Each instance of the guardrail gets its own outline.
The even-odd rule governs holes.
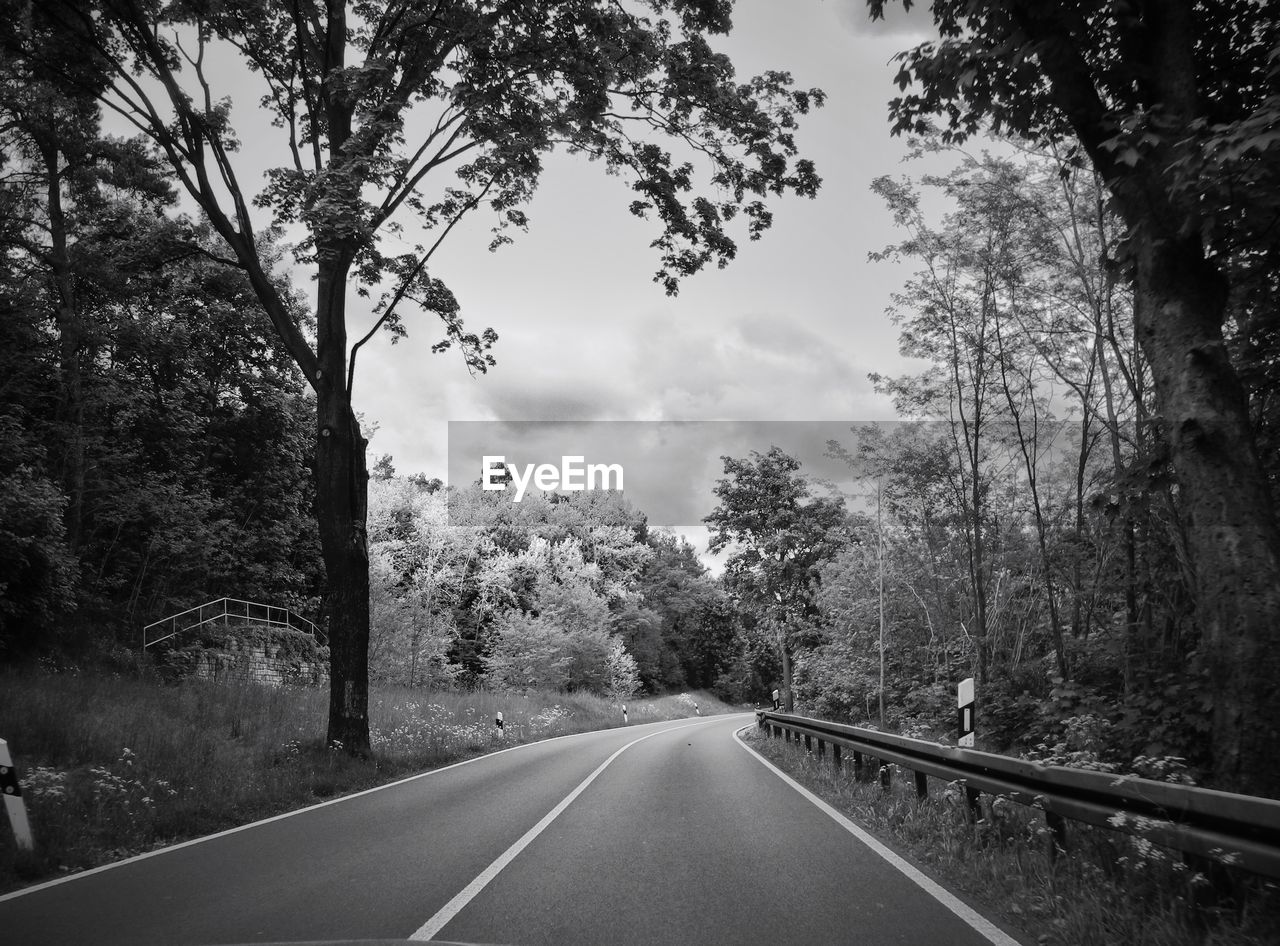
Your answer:
[[[146,625],[143,629],[143,649],[188,630],[219,621],[227,625],[232,623],[265,625],[307,633],[323,643],[324,637],[314,623],[282,607],[223,597]]]
[[[888,733],[775,712],[757,711],[758,725],[772,736],[801,739],[811,751],[815,739],[820,757],[830,744],[835,765],[843,764],[843,750],[852,750],[855,773],[860,774],[876,759],[882,786],[890,787],[889,762],[912,771],[918,796],[926,797],[929,777],[963,784],[971,811],[977,812],[981,793],[1003,796],[1016,803],[1043,810],[1057,849],[1066,849],[1066,819],[1093,824],[1134,835],[1185,854],[1273,878],[1280,878],[1280,801],[1121,775],[1042,764],[976,750],[945,746]]]

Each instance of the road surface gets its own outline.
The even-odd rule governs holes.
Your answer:
[[[1015,941],[885,851],[874,849],[748,749],[735,736],[753,717],[737,716],[649,724],[566,737],[514,749],[0,898],[0,941],[17,946],[84,944],[141,946],[386,939],[518,944],[770,944],[948,944],[952,946],[1012,946]]]

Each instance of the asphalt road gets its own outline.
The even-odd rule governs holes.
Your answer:
[[[566,737],[506,751],[0,899],[0,941],[17,946],[85,944],[142,946],[410,938],[505,944],[788,944],[1014,944],[1013,940],[875,844],[858,837],[741,744],[733,733],[753,720],[743,715],[632,727]]]

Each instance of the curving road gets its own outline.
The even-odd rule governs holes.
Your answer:
[[[404,939],[517,944],[836,944],[945,943],[954,946],[1012,945],[1017,942],[806,794],[734,737],[753,717],[735,716],[652,724],[565,737],[509,750],[0,898],[0,941],[28,946],[263,943],[313,940]]]

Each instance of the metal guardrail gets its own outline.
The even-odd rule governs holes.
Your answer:
[[[1122,775],[1043,764],[976,750],[945,746],[888,733],[775,712],[757,711],[758,725],[773,735],[802,738],[809,749],[816,738],[820,756],[830,744],[834,763],[842,764],[842,749],[852,750],[855,772],[861,772],[871,759],[878,760],[882,785],[889,786],[889,762],[913,771],[918,795],[926,796],[928,776],[964,784],[970,808],[976,810],[981,793],[1003,796],[1017,803],[1043,810],[1058,848],[1065,848],[1065,818],[1124,832],[1190,855],[1273,878],[1280,878],[1280,801]]]
[[[206,603],[146,625],[143,629],[143,649],[173,637],[182,632],[219,621],[226,625],[233,623],[263,625],[307,633],[323,643],[324,636],[313,622],[293,613],[286,608],[224,597]]]

